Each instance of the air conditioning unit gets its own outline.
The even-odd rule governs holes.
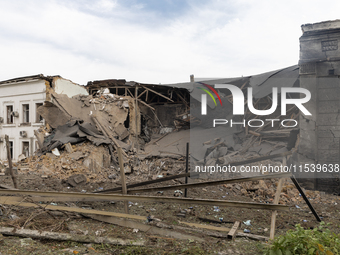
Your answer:
[[[25,138],[26,136],[27,138],[27,132],[25,131],[20,131],[20,136]]]
[[[3,123],[4,122],[4,118],[2,117],[0,117],[0,123]]]
[[[14,111],[10,114],[14,117],[19,117],[19,112],[18,111]]]

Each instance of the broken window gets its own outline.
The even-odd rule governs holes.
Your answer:
[[[36,110],[35,108],[36,112],[36,118],[35,122],[38,123],[43,123],[43,117],[38,113],[37,109],[44,104],[42,103],[36,103]]]
[[[9,105],[6,107],[7,111],[7,124],[13,124],[13,114],[12,116],[13,109],[13,105]]]
[[[22,154],[23,154],[27,157],[29,157],[29,142],[22,142]]]
[[[29,104],[24,104],[22,105],[23,109],[23,123],[29,123]]]

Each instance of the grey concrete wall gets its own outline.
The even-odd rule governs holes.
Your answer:
[[[340,39],[340,20],[312,24],[302,25],[303,34],[300,39],[300,86],[309,90],[311,93],[312,99],[304,105],[312,114],[312,116],[306,116],[301,113],[300,118],[300,142],[296,159],[298,164],[312,163],[319,164],[339,164],[340,160],[340,149],[339,145],[340,141],[340,80],[338,77],[340,74],[340,49],[339,45]],[[304,181],[309,183],[308,187],[329,192],[340,192],[339,180],[339,174],[323,173],[311,173],[308,175],[303,174]]]

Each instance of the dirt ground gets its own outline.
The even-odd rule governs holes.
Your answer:
[[[199,242],[192,240],[183,240],[151,235],[147,233],[85,218],[80,215],[71,213],[47,212],[41,209],[36,209],[1,205],[1,217],[0,226],[5,227],[11,227],[68,233],[80,235],[111,237],[146,241],[146,246],[122,246],[103,244],[86,244],[67,241],[63,242],[4,236],[0,237],[0,254],[246,254],[261,254],[261,248],[267,245],[267,242],[256,241],[237,237],[235,241],[230,241],[225,238],[214,238],[208,235],[204,231],[191,228],[191,232],[203,238],[207,242]],[[251,234],[260,235],[269,237],[270,222],[272,212],[264,210],[205,206],[189,204],[153,203],[144,203],[129,202],[129,213],[134,215],[149,216],[159,219],[163,223],[175,226],[189,227],[179,222],[189,222],[231,228],[234,223],[211,223],[203,222],[199,217],[214,220],[221,220],[230,222],[241,221],[240,230],[249,229]],[[315,218],[295,189],[291,187],[290,192],[282,193],[281,202],[291,207],[287,212],[278,212],[276,223],[276,235],[284,234],[288,229],[292,229],[298,223],[307,228],[313,228],[318,224]],[[43,178],[37,175],[19,175],[19,188],[25,190],[57,191],[72,192],[90,192],[119,186],[119,180],[110,180],[106,182],[91,182],[71,188],[65,181],[51,178]],[[244,192],[244,188],[236,185],[223,185],[192,189],[188,189],[188,197],[198,198],[267,203],[272,203],[272,196],[259,196],[250,191]],[[307,195],[318,213],[326,223],[331,223],[330,229],[339,234],[339,220],[340,198],[334,195],[308,191]],[[82,208],[116,212],[124,212],[123,202],[117,201],[79,202],[62,202],[50,201],[49,203],[65,206],[76,206]],[[152,187],[184,183],[184,178],[147,186]],[[155,196],[174,196],[174,191],[146,193]],[[1,176],[1,183],[11,185],[11,179],[7,176]],[[127,174],[127,183],[137,181],[135,176]],[[147,180],[147,175],[138,175],[138,181]],[[187,211],[185,218],[176,215],[182,211]],[[178,162],[180,169],[184,170],[184,162]],[[251,226],[244,225],[246,220],[250,220]],[[266,182],[275,186],[276,180]],[[194,183],[199,180],[189,180]]]

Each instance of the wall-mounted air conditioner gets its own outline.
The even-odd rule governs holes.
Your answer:
[[[19,117],[19,112],[18,111],[14,111],[10,114],[14,117]]]
[[[27,132],[25,131],[20,131],[20,136],[23,137],[27,137]]]

